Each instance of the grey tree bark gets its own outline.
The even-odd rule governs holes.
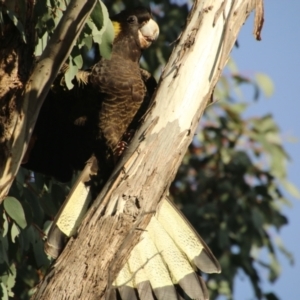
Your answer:
[[[260,32],[263,21],[263,0],[257,0],[204,0],[195,2],[185,28],[177,42],[169,61],[162,74],[153,104],[143,123],[105,187],[88,212],[81,226],[77,237],[71,239],[49,273],[38,287],[33,299],[102,299],[110,294],[111,284],[136,244],[143,230],[147,225],[160,200],[166,195],[186,150],[192,139],[201,115],[209,103],[215,86],[227,61],[240,29],[250,13],[256,9],[255,28],[255,37],[260,40]]]

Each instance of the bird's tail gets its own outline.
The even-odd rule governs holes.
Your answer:
[[[131,299],[154,299],[153,295],[155,295],[155,299],[179,299],[185,295],[192,299],[208,299],[208,292],[205,284],[200,275],[199,271],[206,273],[220,273],[220,265],[206,244],[183,215],[166,196],[162,201],[155,215],[151,220],[146,229],[143,233],[139,242],[132,251],[128,260],[114,282],[112,287],[119,291],[114,291],[122,300]]]

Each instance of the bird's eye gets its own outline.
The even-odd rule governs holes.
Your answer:
[[[138,22],[137,17],[133,15],[134,16],[130,16],[127,18],[127,22],[130,24],[136,24]]]

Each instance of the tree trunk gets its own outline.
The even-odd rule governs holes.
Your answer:
[[[1,170],[5,169],[7,160],[11,155],[12,150],[9,144],[15,139],[11,133],[17,121],[18,115],[23,114],[22,107],[22,94],[26,83],[32,70],[34,46],[35,28],[34,29],[33,13],[34,7],[32,2],[29,2],[26,10],[20,10],[18,1],[5,1],[0,7],[4,22],[1,26],[0,47],[0,195],[2,189],[1,178],[3,174]],[[14,14],[26,29],[22,35],[11,19]],[[7,184],[9,187],[14,178],[11,178]]]
[[[223,2],[210,0],[196,1],[187,21],[187,25],[179,40],[161,77],[154,102],[143,124],[136,134],[128,149],[112,175],[109,181],[88,212],[80,228],[77,238],[71,239],[49,273],[40,284],[32,299],[104,299],[111,291],[111,284],[139,239],[142,231],[147,225],[160,200],[165,196],[181,162],[185,152],[192,139],[201,115],[208,104],[215,86],[237,37],[238,32],[251,11],[256,8],[255,34],[258,39],[262,22],[262,0],[227,0]]]

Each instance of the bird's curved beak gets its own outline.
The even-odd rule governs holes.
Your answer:
[[[157,23],[152,19],[151,19],[141,27],[138,32],[139,34],[139,40],[141,48],[144,49],[148,48],[152,43],[152,42],[156,40],[159,34],[159,27]]]

